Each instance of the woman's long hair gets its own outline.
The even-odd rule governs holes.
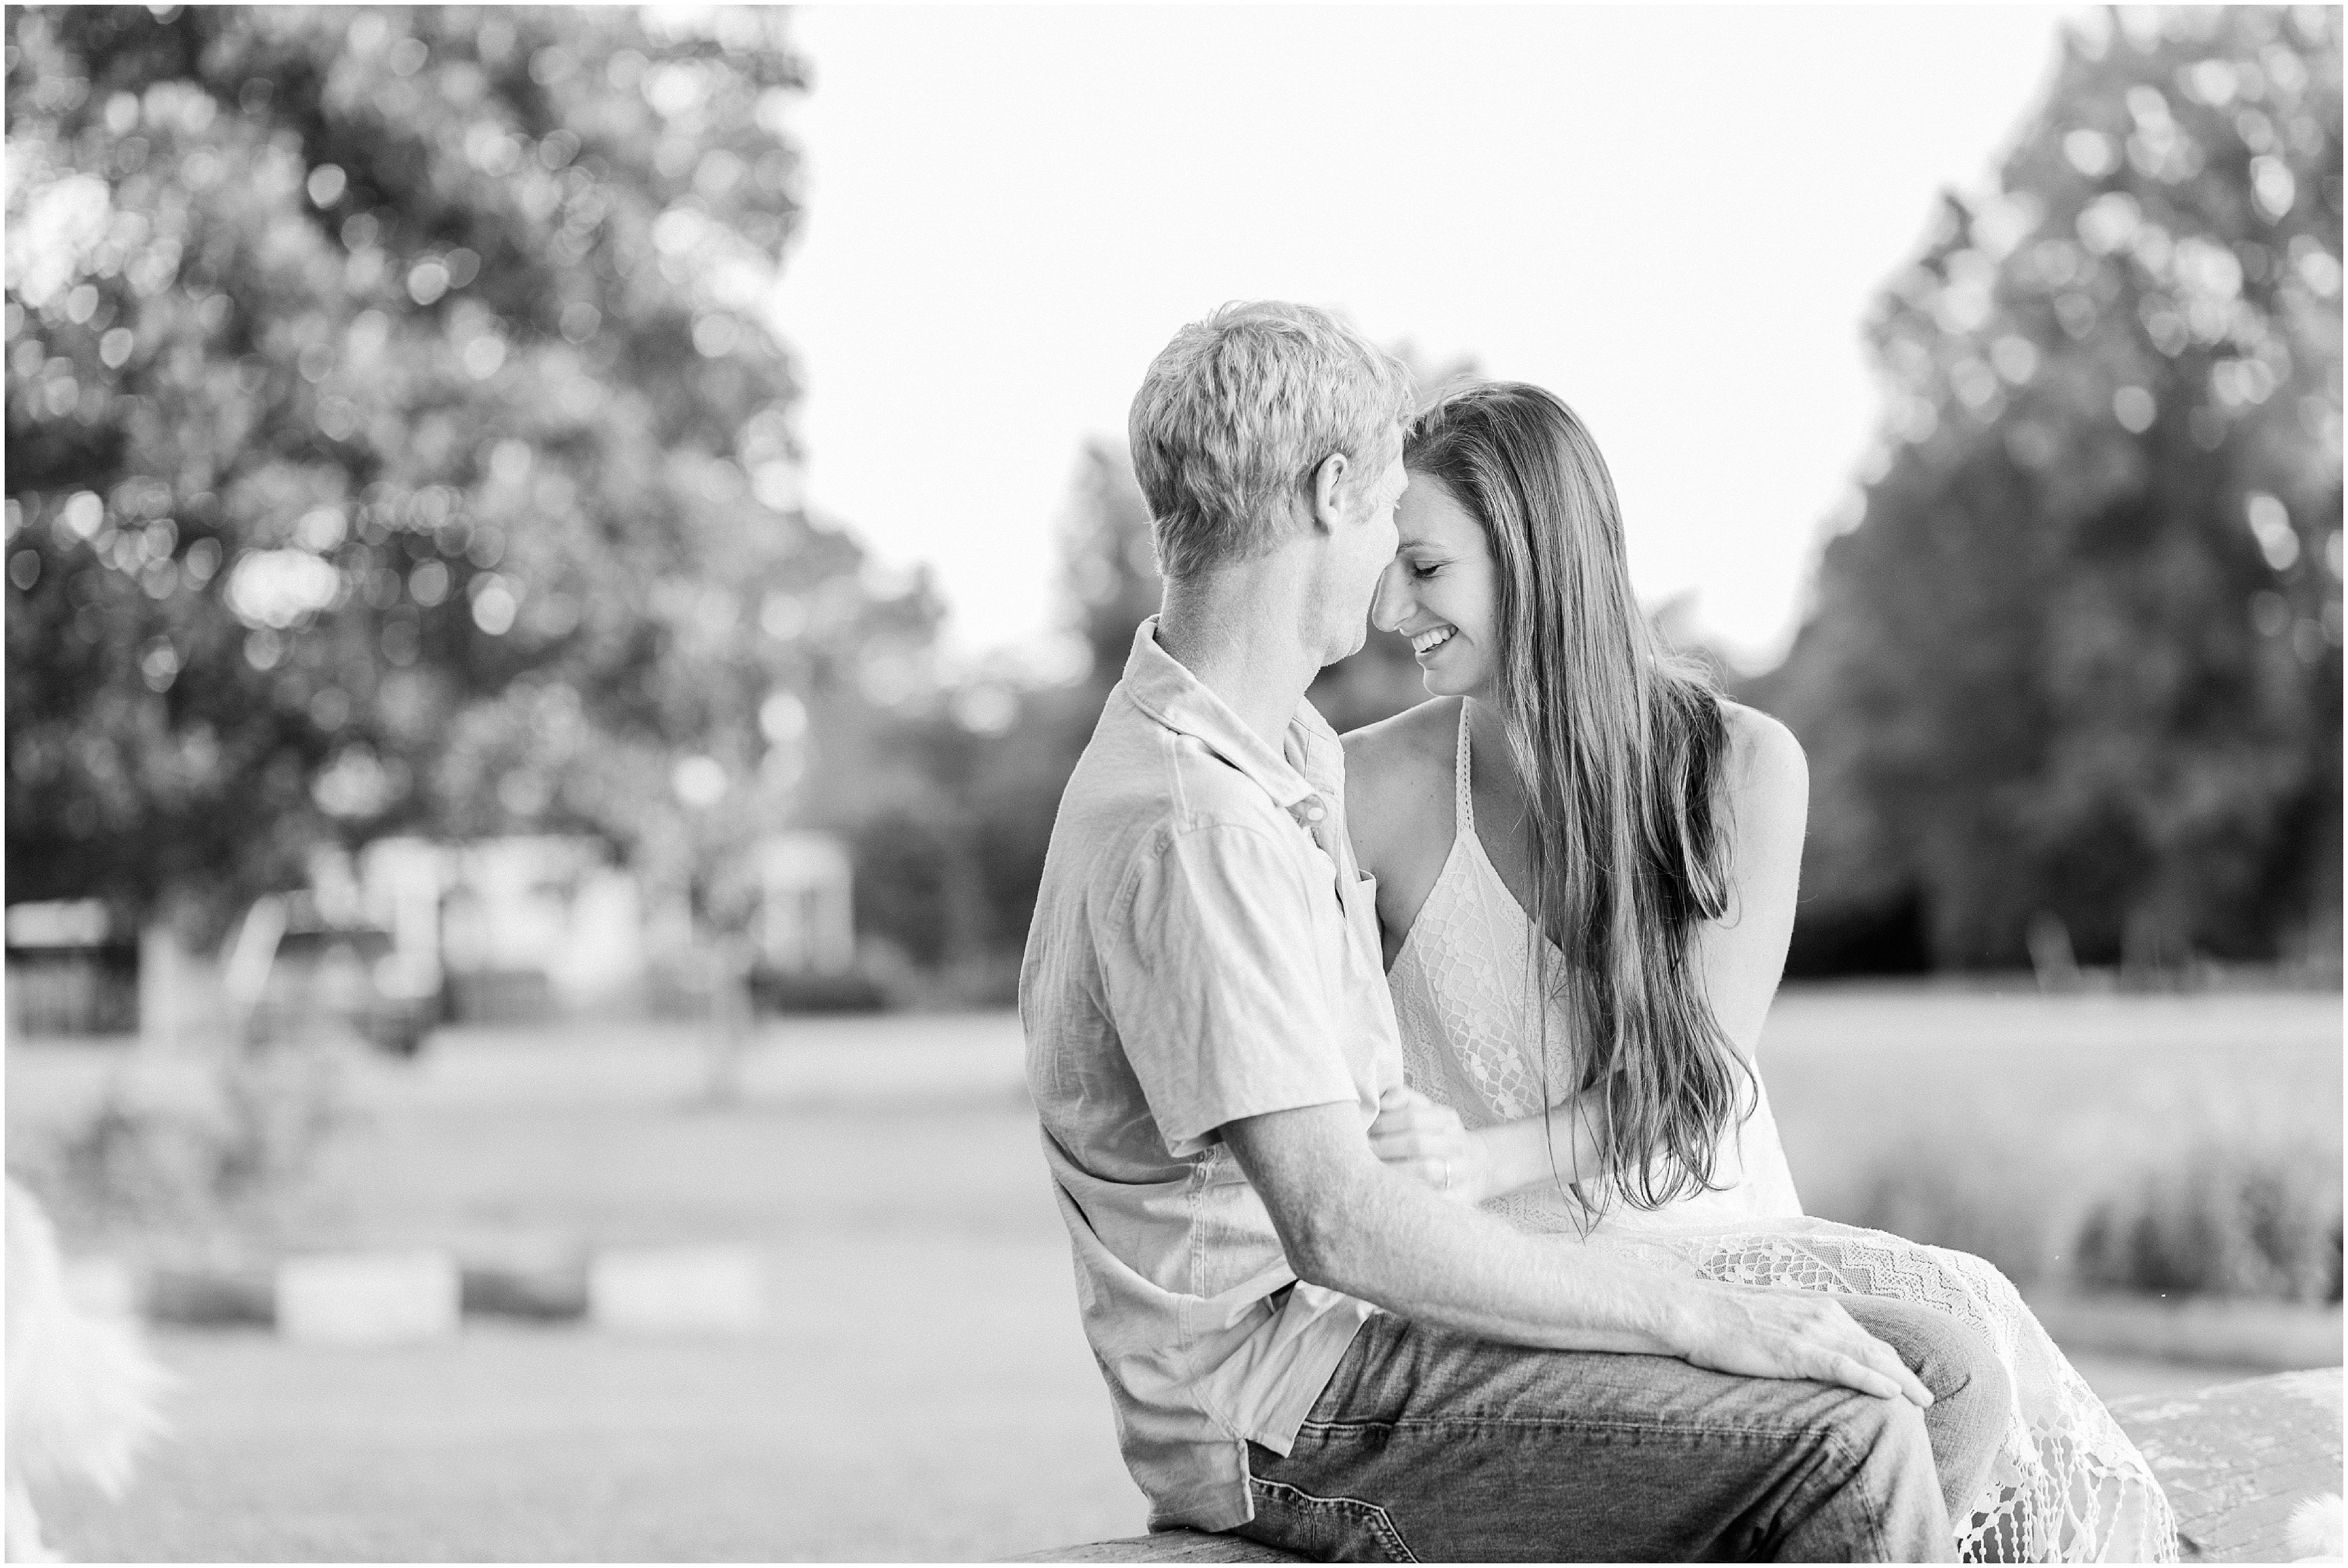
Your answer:
[[[1601,1083],[1610,1179],[1581,1186],[1585,1205],[1602,1210],[1610,1193],[1647,1210],[1710,1188],[1720,1140],[1741,1123],[1756,1091],[1751,1070],[1719,1026],[1690,961],[1694,926],[1725,912],[1730,897],[1726,832],[1713,802],[1729,744],[1718,694],[1705,671],[1663,647],[1641,611],[1630,585],[1619,507],[1609,473],[1586,427],[1554,395],[1527,384],[1488,383],[1460,388],[1430,405],[1416,421],[1404,454],[1408,470],[1439,482],[1482,526],[1498,569],[1498,706],[1529,812],[1532,923],[1565,958],[1561,967],[1535,941],[1541,991],[1570,1019],[1585,1088]],[[1547,1007],[1541,1008],[1538,1054],[1547,1084]]]

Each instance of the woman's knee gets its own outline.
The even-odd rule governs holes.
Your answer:
[[[1844,1305],[1860,1326],[1892,1347],[1937,1400],[1967,1398],[2003,1406],[2010,1396],[2009,1378],[2003,1364],[1987,1337],[1945,1313],[1917,1304],[1874,1297],[1853,1297]]]
[[[1935,1399],[1922,1423],[1929,1431],[1932,1463],[1940,1478],[1945,1505],[1952,1517],[1962,1514],[1978,1497],[1993,1473],[2006,1435],[2013,1399],[2010,1376],[1987,1337],[1944,1314],[1914,1304],[1870,1299],[1853,1313],[1864,1327],[1892,1346]]]

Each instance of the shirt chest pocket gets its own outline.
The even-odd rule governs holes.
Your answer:
[[[1331,1020],[1349,1037],[1354,1032],[1366,1001],[1373,994],[1383,999],[1385,989],[1376,912],[1376,880],[1346,869],[1319,882],[1320,895],[1313,900],[1313,939]],[[1357,876],[1350,889],[1341,893],[1337,883],[1344,876]]]
[[[1345,895],[1339,886],[1345,873],[1334,866],[1326,856],[1317,852],[1313,856],[1308,879],[1312,927],[1311,937],[1327,997],[1333,1005],[1342,1001],[1346,987],[1355,982],[1354,948],[1358,937],[1358,922],[1365,901],[1360,894]],[[1375,916],[1373,911],[1371,929],[1375,942]]]
[[[1376,910],[1378,882],[1375,876],[1361,873],[1343,902],[1343,914],[1345,926],[1345,956],[1349,984],[1370,983],[1383,989],[1385,982],[1380,933]]]

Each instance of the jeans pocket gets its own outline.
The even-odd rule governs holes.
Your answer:
[[[1354,1498],[1316,1496],[1282,1482],[1251,1477],[1250,1484],[1257,1516],[1242,1533],[1320,1562],[1414,1563],[1418,1562],[1384,1507]]]

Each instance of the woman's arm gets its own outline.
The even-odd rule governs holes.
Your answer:
[[[1485,1196],[1497,1196],[1548,1184],[1562,1188],[1601,1174],[1607,1163],[1598,1089],[1579,1092],[1546,1112],[1479,1130],[1469,1136],[1483,1140],[1489,1159],[1490,1186]]]
[[[1691,947],[1691,964],[1724,1033],[1751,1061],[1784,968],[1796,911],[1808,793],[1807,763],[1798,742],[1784,725],[1759,712],[1731,704],[1725,707],[1731,735],[1726,787],[1721,792],[1730,845],[1729,906],[1721,917],[1697,926]]]
[[[1471,1132],[1464,1129],[1455,1110],[1406,1087],[1387,1091],[1370,1132],[1371,1146],[1382,1161],[1464,1201],[1475,1203],[1548,1183],[1564,1186],[1598,1174],[1603,1169],[1605,1146],[1597,1105],[1598,1089],[1582,1091],[1540,1113]]]

